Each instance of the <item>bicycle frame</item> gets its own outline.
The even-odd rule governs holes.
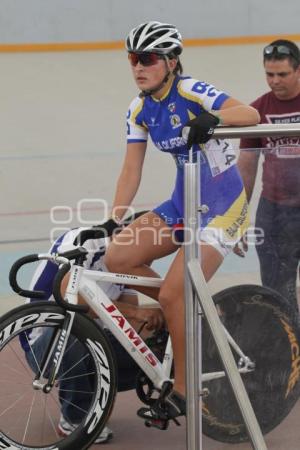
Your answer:
[[[165,381],[170,381],[170,377],[173,355],[170,336],[169,337],[162,364],[131,325],[106,294],[98,282],[120,283],[135,286],[160,287],[163,281],[163,279],[97,271],[85,269],[81,266],[73,265],[70,272],[70,276],[65,296],[68,301],[73,304],[78,304],[78,292],[92,310],[96,313],[97,316],[127,351],[143,371],[153,383],[156,388],[160,389]],[[228,341],[240,357],[239,366],[239,372],[244,373],[254,370],[254,365],[251,361],[242,351],[224,327]],[[207,381],[218,378],[225,377],[225,371],[220,371],[203,374],[202,380]]]
[[[84,269],[79,266],[73,265],[71,269],[69,282],[66,291],[66,297],[70,303],[76,304],[78,298],[77,293],[81,294],[85,301],[96,314],[103,323],[127,351],[152,382],[156,388],[160,389],[165,381],[170,381],[170,377],[173,355],[170,338],[169,338],[163,362],[161,363],[139,335],[115,305],[101,288],[97,281],[104,281],[114,283],[118,283],[143,286],[158,287],[163,283],[161,279],[156,278],[138,277],[130,275],[116,274],[96,271]]]

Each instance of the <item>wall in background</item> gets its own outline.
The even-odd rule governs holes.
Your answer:
[[[183,2],[179,0],[153,0],[149,2],[137,0],[0,0],[0,44],[75,42],[114,41],[122,40],[130,28],[144,21],[151,20],[159,20],[173,23],[177,25],[185,38],[214,38],[219,37],[287,34],[299,34],[300,1],[296,0],[242,0],[187,0]]]

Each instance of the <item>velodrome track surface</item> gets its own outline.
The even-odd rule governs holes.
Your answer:
[[[11,292],[7,282],[8,270],[13,261],[24,254],[47,251],[52,236],[69,227],[96,223],[104,219],[103,199],[111,205],[115,181],[121,166],[125,147],[125,120],[128,104],[137,92],[131,78],[125,53],[118,51],[106,52],[39,53],[33,54],[0,54],[0,65],[2,81],[0,88],[1,107],[0,168],[0,314],[21,302]],[[261,61],[261,45],[238,46],[189,48],[185,50],[183,58],[185,73],[210,82],[247,103],[266,91]],[[171,426],[167,433],[145,428],[135,413],[140,404],[133,393],[119,394],[111,420],[111,426],[115,433],[115,439],[105,447],[114,450],[140,449],[175,450],[185,450],[184,427]],[[149,146],[142,184],[135,202],[138,209],[148,209],[167,197],[171,191],[175,170],[172,159]],[[250,249],[249,255],[243,261],[231,255],[211,284],[212,291],[217,291],[225,287],[241,283],[259,282],[257,263],[254,249]],[[268,448],[274,450],[295,450],[299,449],[300,433],[299,429],[300,407],[299,401],[288,418],[266,438]],[[235,446],[218,443],[204,437],[204,450],[244,450],[252,448],[249,443]],[[163,275],[168,262],[159,262],[156,267]],[[30,278],[30,270],[26,270],[21,278],[25,285]]]

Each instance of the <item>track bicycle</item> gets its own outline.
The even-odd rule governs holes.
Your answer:
[[[100,433],[112,411],[116,394],[117,379],[114,351],[102,327],[86,314],[90,307],[141,368],[136,381],[136,391],[141,401],[148,405],[161,400],[172,381],[172,351],[170,339],[156,339],[156,343],[163,344],[163,351],[158,353],[142,339],[103,291],[97,281],[106,281],[134,286],[160,287],[161,279],[87,270],[82,267],[87,251],[80,247],[75,250],[61,254],[37,254],[25,256],[14,263],[10,273],[11,286],[19,295],[37,299],[33,303],[18,307],[4,315],[0,321],[0,449],[53,449],[60,450],[87,449]],[[299,396],[300,382],[300,336],[298,319],[283,298],[272,290],[254,285],[241,285],[226,289],[213,296],[224,330],[224,337],[229,340],[236,362],[263,433],[267,433],[280,423],[293,407]],[[223,442],[238,443],[248,439],[246,429],[219,357],[213,337],[204,318],[203,323],[203,387],[207,391],[202,407],[203,432],[210,437]],[[69,436],[62,438],[57,434],[56,427],[61,409],[59,387],[62,380],[72,380],[72,368],[67,371],[63,371],[63,362],[69,351],[75,352],[78,345],[84,348],[88,371],[79,376],[89,377],[91,389],[80,394],[89,401],[74,406],[81,409],[84,418]],[[44,293],[21,289],[17,281],[17,273],[23,265],[44,259],[60,265],[54,284],[53,291],[56,302],[37,301]],[[33,353],[33,340],[47,331],[49,339],[40,356]],[[70,270],[70,279],[67,290],[67,301],[61,296],[60,285],[64,277]],[[166,429],[169,424],[147,421],[146,425]],[[28,363],[28,351],[35,361],[37,369],[33,372]],[[86,305],[77,304],[77,292],[86,300]]]

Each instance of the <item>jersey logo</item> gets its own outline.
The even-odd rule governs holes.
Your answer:
[[[149,124],[148,122],[148,127],[156,127],[160,125],[159,123],[156,123],[156,119],[155,117],[151,117],[150,120]]]
[[[176,105],[175,102],[173,102],[168,105],[168,110],[172,113],[174,113],[176,109]]]
[[[182,126],[180,116],[176,114],[175,114],[171,116],[170,117],[170,122],[172,126],[173,129],[175,129],[181,126]]]

